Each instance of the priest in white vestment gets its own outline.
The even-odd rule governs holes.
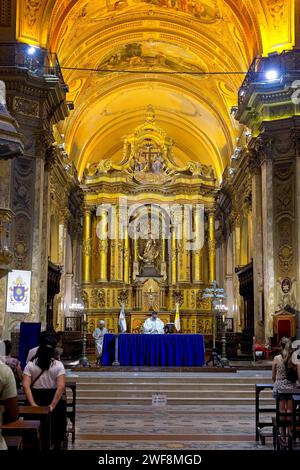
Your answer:
[[[158,318],[158,314],[155,310],[151,312],[151,317],[146,320],[143,325],[143,333],[148,334],[164,334],[164,323]]]
[[[101,363],[101,359],[102,355],[103,347],[104,334],[108,334],[108,330],[104,327],[105,323],[103,319],[98,322],[98,328],[95,329],[93,333],[93,337],[95,340],[96,351],[97,357],[97,364],[100,365]]]

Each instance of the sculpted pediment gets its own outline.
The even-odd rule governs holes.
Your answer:
[[[147,106],[146,121],[137,127],[133,133],[124,138],[123,151],[123,158],[119,165],[107,159],[101,160],[100,162],[89,165],[85,171],[85,176],[90,177],[98,177],[102,174],[108,174],[121,173],[126,176],[126,179],[142,185],[162,185],[174,182],[176,178],[180,176],[199,177],[210,183],[215,183],[215,173],[213,167],[201,164],[200,162],[190,161],[185,166],[181,167],[176,164],[173,157],[173,148],[174,142],[156,122],[154,109],[152,105]]]

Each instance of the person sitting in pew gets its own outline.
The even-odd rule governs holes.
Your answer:
[[[0,361],[0,425],[9,423],[18,419],[17,391],[15,379],[12,371],[9,366]],[[7,446],[0,429],[0,450],[7,450]]]
[[[11,341],[7,340],[4,341],[5,345],[5,355],[3,358],[3,362],[11,368],[15,377],[17,388],[17,389],[21,389],[21,386],[23,377],[22,373],[21,364],[19,360],[15,357],[12,357],[11,354],[12,349],[12,345]]]
[[[65,370],[62,362],[54,358],[56,343],[56,339],[51,336],[43,340],[43,342],[39,347],[35,357],[26,366],[24,370],[23,388],[30,406],[48,406],[51,413],[51,438],[54,449],[58,450],[62,449],[63,443],[66,442],[66,403],[63,398],[63,394],[65,389]]]
[[[47,329],[47,330],[41,332],[40,335],[39,341],[39,345],[29,350],[27,355],[26,364],[30,361],[31,361],[36,357],[39,346],[44,344],[45,340],[47,342],[48,337],[53,337],[57,341],[57,337],[55,332],[56,331]],[[54,358],[58,360],[60,360],[60,353],[57,347],[56,346],[54,353]]]

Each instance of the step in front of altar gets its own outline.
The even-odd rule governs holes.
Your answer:
[[[166,378],[146,377],[125,377],[105,378],[99,374],[99,377],[79,377],[76,379],[77,383],[77,404],[150,404],[154,394],[161,394],[166,396],[168,404],[223,405],[255,405],[255,383],[270,382],[270,377],[243,377],[236,378],[223,376],[221,381],[219,377],[202,377],[185,378],[184,376]],[[273,401],[271,393],[267,392],[261,398],[261,404],[270,406]]]

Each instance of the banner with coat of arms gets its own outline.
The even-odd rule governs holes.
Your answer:
[[[19,270],[13,270],[8,273],[7,300],[7,312],[22,313],[30,313],[30,298],[31,276],[31,271]]]

